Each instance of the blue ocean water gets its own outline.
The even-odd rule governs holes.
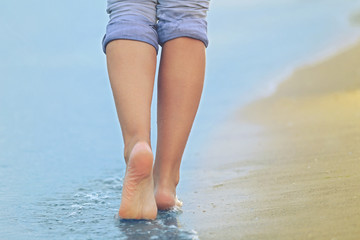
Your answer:
[[[114,218],[119,206],[124,168],[122,157],[123,145],[106,71],[105,57],[101,49],[101,41],[107,20],[105,1],[90,2],[83,0],[46,2],[38,0],[26,1],[0,1],[0,98],[0,239],[198,239],[197,231],[186,223],[196,209],[187,192],[192,191],[192,182],[196,180],[193,169],[201,155],[200,149],[206,149],[205,139],[212,130],[237,107],[254,98],[256,92],[266,89],[271,79],[282,74],[285,69],[291,69],[330,48],[345,43],[357,35],[359,30],[348,22],[350,15],[360,9],[360,1],[321,0],[311,1],[258,0],[248,1],[226,0],[212,1],[209,16],[209,29],[210,45],[208,49],[206,84],[199,111],[184,157],[179,195],[184,197],[185,204],[182,211],[162,212],[156,221],[124,221]],[[152,123],[153,133],[156,133],[156,98],[154,98]],[[152,134],[152,142],[155,147],[156,134]]]

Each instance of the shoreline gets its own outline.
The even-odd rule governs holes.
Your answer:
[[[357,30],[351,34],[346,35],[333,40],[325,47],[321,49],[316,53],[300,60],[292,63],[286,66],[284,66],[284,70],[282,70],[269,77],[270,80],[265,85],[264,89],[260,90],[255,90],[254,97],[239,106],[238,109],[246,106],[251,103],[260,99],[268,97],[274,94],[281,83],[289,79],[298,69],[318,64],[338,55],[338,54],[356,46],[360,41],[360,31]]]
[[[200,239],[267,239],[271,238],[276,239],[354,239],[360,235],[360,194],[359,190],[360,172],[360,116],[360,54],[360,42],[314,64],[308,64],[299,68],[289,77],[278,85],[276,91],[271,95],[254,101],[246,105],[238,111],[214,133],[212,143],[208,146],[209,152],[201,157],[200,164],[205,168],[201,170],[199,188],[192,202],[198,202],[199,211],[193,213],[194,218],[192,224],[199,233]]]

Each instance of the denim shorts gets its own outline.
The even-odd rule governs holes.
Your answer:
[[[141,41],[153,45],[157,52],[160,44],[161,47],[167,41],[180,37],[190,37],[202,41],[206,47],[208,46],[207,29],[207,24],[206,17],[209,6],[209,0],[107,0],[107,12],[110,18],[102,44],[104,53],[106,53],[106,47],[109,42],[119,39],[124,39]]]

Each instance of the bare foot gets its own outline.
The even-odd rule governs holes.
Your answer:
[[[155,193],[155,198],[157,206],[159,210],[168,210],[175,207],[180,207],[182,206],[182,202],[177,198],[176,193],[176,187],[165,186],[164,184],[156,184]]]
[[[154,197],[154,185],[152,176],[153,156],[151,149],[146,142],[137,142],[131,151],[127,165],[123,186],[121,203],[119,211],[119,217],[126,219],[155,219],[157,215],[157,209]]]

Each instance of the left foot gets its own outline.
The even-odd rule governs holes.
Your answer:
[[[121,205],[119,211],[119,217],[126,219],[155,219],[157,214],[157,208],[153,193],[154,187],[152,172],[153,157],[151,149],[146,142],[137,142],[131,151],[127,165],[123,187]]]

